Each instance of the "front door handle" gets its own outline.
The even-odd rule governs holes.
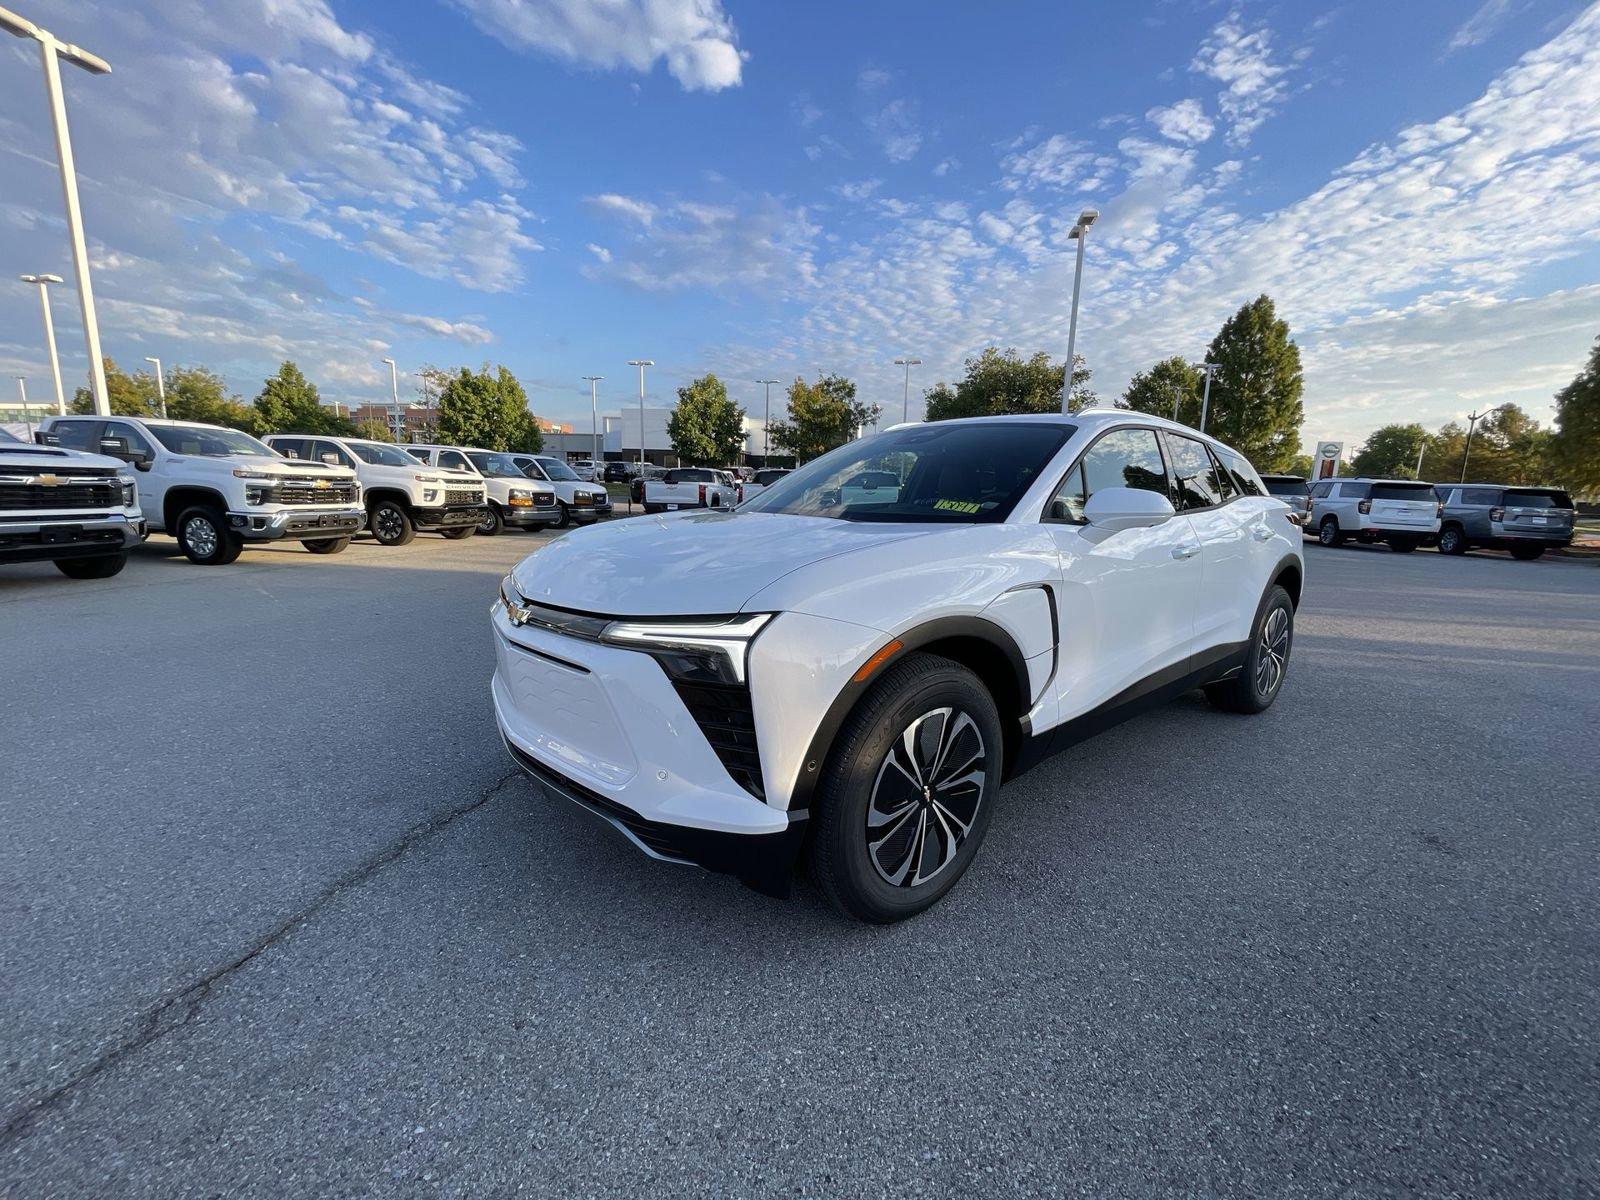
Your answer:
[[[1173,559],[1185,560],[1193,557],[1200,553],[1200,548],[1192,546],[1179,546],[1173,548],[1171,552]]]

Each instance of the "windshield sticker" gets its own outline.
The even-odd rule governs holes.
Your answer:
[[[980,511],[981,505],[975,502],[946,499],[939,499],[933,506],[936,510],[958,512],[968,514],[975,514]]]

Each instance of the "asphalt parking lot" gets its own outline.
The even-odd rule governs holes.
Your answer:
[[[159,537],[114,581],[75,584],[43,565],[0,574],[0,657],[10,681],[0,820],[0,1192],[16,1196],[364,1194],[527,1195],[1592,1195],[1600,1193],[1600,849],[1592,748],[1600,719],[1600,569],[1589,562],[1307,547],[1309,577],[1286,691],[1262,718],[1227,717],[1192,696],[1082,745],[1008,787],[984,851],[960,888],[925,917],[886,930],[842,923],[806,888],[778,902],[725,879],[646,862],[586,815],[549,802],[510,768],[492,725],[487,610],[500,575],[536,541],[519,535],[451,543],[426,535],[400,551],[362,543],[331,559],[289,548],[249,551],[234,568],[193,568]]]

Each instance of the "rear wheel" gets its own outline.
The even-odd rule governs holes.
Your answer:
[[[477,527],[468,525],[439,530],[441,535],[450,540],[462,540],[471,536],[477,531]]]
[[[304,548],[311,553],[326,555],[336,554],[344,551],[350,544],[351,538],[347,536],[336,538],[307,540],[303,542]]]
[[[1465,554],[1468,548],[1467,541],[1462,530],[1458,526],[1450,525],[1441,530],[1438,542],[1438,551],[1442,554],[1456,556]]]
[[[220,509],[209,506],[194,506],[180,513],[176,526],[177,538],[180,550],[193,562],[199,565],[226,565],[236,561],[243,549],[243,539],[228,530],[225,517]]]
[[[1337,519],[1331,515],[1324,518],[1319,527],[1318,536],[1319,543],[1326,547],[1333,547],[1341,545],[1345,539],[1345,535],[1340,531]]]
[[[1388,538],[1388,544],[1392,551],[1399,553],[1409,553],[1416,550],[1419,544],[1415,539],[1402,537]]]
[[[886,671],[848,718],[829,758],[815,804],[818,814],[811,856],[813,870],[823,894],[842,913],[873,924],[898,921],[927,909],[954,886],[974,858],[986,832],[1002,769],[1002,731],[994,701],[977,677],[960,664],[932,655],[913,653]]]
[[[83,558],[74,558],[54,560],[54,564],[61,573],[72,579],[102,579],[114,576],[124,568],[128,559],[126,551],[121,553]]]
[[[1509,546],[1509,551],[1513,558],[1522,561],[1531,561],[1540,558],[1545,550],[1545,545],[1534,543],[1514,543]]]
[[[502,532],[504,528],[504,521],[497,506],[491,503],[487,506],[485,518],[474,528],[480,536],[494,536]]]
[[[554,527],[558,529],[563,529],[567,528],[571,525],[572,521],[570,509],[564,502],[559,505],[560,511],[560,516]]]
[[[1226,711],[1247,714],[1261,713],[1273,703],[1285,677],[1292,647],[1294,608],[1287,591],[1275,584],[1268,592],[1258,612],[1249,651],[1242,670],[1235,678],[1205,686],[1204,690],[1208,700],[1215,706]]]
[[[416,533],[414,524],[403,506],[395,501],[385,499],[377,502],[372,508],[369,520],[369,527],[375,538],[381,545],[397,547],[406,545],[414,539]]]

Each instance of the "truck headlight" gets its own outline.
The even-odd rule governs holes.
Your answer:
[[[518,489],[511,489],[508,494],[508,505],[515,507],[533,507],[534,500],[532,492]]]
[[[601,642],[651,653],[675,681],[745,685],[747,678],[747,658],[750,644],[774,614],[743,614],[719,620],[700,618],[689,620],[619,620],[608,623],[600,634]]]
[[[121,488],[123,507],[132,507],[136,504],[137,492],[136,481],[131,477],[119,476],[118,481]]]

